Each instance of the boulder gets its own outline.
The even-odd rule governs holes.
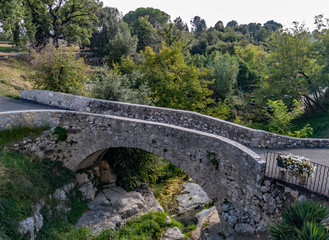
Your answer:
[[[159,240],[184,240],[185,238],[185,237],[181,232],[178,227],[172,227],[174,228],[167,229],[164,234],[163,237]]]
[[[81,192],[84,199],[88,201],[90,201],[94,200],[95,196],[95,192],[96,192],[94,187],[92,183],[91,182],[87,182],[85,183],[80,187],[79,188],[80,192]]]
[[[183,195],[177,197],[176,199],[178,203],[178,210],[179,214],[181,214],[192,210],[200,206],[202,207],[212,202],[212,201],[200,186],[194,183],[189,182],[183,184],[184,188],[183,192],[182,190]]]

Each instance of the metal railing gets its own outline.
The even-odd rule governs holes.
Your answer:
[[[315,192],[329,197],[329,183],[328,185],[329,177],[329,167],[324,165],[313,162],[312,163],[315,168],[315,172],[314,172],[312,177],[306,177],[305,180],[301,181],[296,178],[289,175],[287,169],[279,167],[276,159],[281,153],[277,152],[267,151],[265,155],[266,163],[267,161],[265,176],[271,178],[276,179],[305,188],[312,192]]]

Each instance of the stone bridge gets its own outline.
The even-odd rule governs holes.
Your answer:
[[[6,112],[0,113],[0,129],[7,129],[18,126],[61,126],[68,130],[68,140],[64,142],[50,141],[48,136],[40,136],[38,146],[32,146],[31,150],[37,153],[42,157],[55,153],[57,159],[63,161],[65,166],[75,171],[92,166],[108,148],[119,147],[138,148],[165,158],[183,170],[199,184],[213,200],[219,211],[223,202],[228,201],[237,208],[248,212],[251,219],[255,218],[255,222],[259,222],[262,218],[266,219],[265,212],[259,202],[262,201],[261,183],[264,178],[266,163],[260,156],[251,149],[283,148],[295,147],[304,148],[329,148],[329,139],[300,139],[277,135],[263,131],[255,130],[193,112],[100,100],[60,93],[39,90],[29,91],[21,91],[21,98],[65,109],[66,110],[35,110]]]

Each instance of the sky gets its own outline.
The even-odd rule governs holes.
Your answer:
[[[314,29],[314,15],[323,14],[325,18],[329,18],[329,0],[248,0],[163,0],[103,0],[105,6],[114,7],[118,8],[123,14],[123,15],[140,7],[151,7],[160,9],[170,15],[172,21],[179,16],[188,24],[193,17],[197,15],[206,20],[208,27],[214,26],[218,20],[223,21],[224,25],[231,20],[235,20],[240,24],[246,24],[254,22],[263,24],[269,20],[273,20],[280,23],[286,27],[290,27],[293,21],[303,22],[310,30]]]

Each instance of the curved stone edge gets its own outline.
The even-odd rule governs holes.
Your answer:
[[[296,138],[270,133],[265,131],[252,129],[223,120],[208,116],[198,113],[189,111],[172,109],[150,106],[135,104],[109,101],[90,98],[62,93],[43,90],[23,90],[19,93],[21,98],[34,101],[45,104],[77,111],[111,115],[157,122],[165,123],[215,134],[231,139],[242,144],[250,147],[279,149],[284,148],[329,148],[329,139],[308,139]]]

